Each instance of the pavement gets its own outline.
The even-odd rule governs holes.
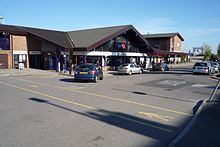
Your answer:
[[[53,75],[57,75],[59,74],[54,71],[44,70],[43,70],[28,68],[30,69],[22,69],[24,70],[16,69],[0,69],[0,76],[44,76],[49,75],[47,76]]]
[[[66,73],[60,72],[59,73],[54,70],[46,70],[34,69],[31,68],[27,69],[21,69],[23,70],[17,69],[0,69],[0,76],[20,76],[18,75],[26,76],[30,75],[32,76],[36,75],[37,76],[44,76],[49,75],[47,76],[54,75],[59,75],[68,76],[73,76],[73,72],[72,71],[72,75],[69,75],[69,71],[66,71]],[[195,63],[191,62],[190,63],[176,64],[168,65],[172,68],[178,67],[182,67],[192,65]],[[106,77],[111,76],[116,72],[114,71],[110,71],[104,75]],[[148,70],[148,69],[144,71],[146,72],[150,71]]]
[[[220,93],[219,86],[213,99],[211,102],[207,100],[203,101],[192,119],[181,133],[177,137],[172,140],[168,146],[169,147],[219,147],[220,145]]]

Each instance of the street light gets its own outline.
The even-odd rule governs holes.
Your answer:
[[[2,23],[0,21],[0,25],[1,24],[4,24],[4,17],[0,16],[0,18],[2,21]]]

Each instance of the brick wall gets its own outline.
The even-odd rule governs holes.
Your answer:
[[[175,36],[174,40],[175,42],[174,47],[174,51],[178,52],[182,51],[182,42],[178,36]]]
[[[12,36],[13,42],[12,40],[13,47],[13,51],[27,51],[27,41],[26,36],[22,36],[14,35]]]

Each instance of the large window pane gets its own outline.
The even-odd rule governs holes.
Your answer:
[[[0,33],[0,50],[10,50],[10,37],[9,33],[1,32]]]

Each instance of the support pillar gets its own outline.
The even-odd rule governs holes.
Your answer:
[[[64,65],[63,70],[65,74],[66,72],[66,65],[67,59],[66,54],[66,50],[64,48],[64,56],[63,54],[64,60]]]
[[[56,62],[56,72],[60,72],[60,66],[59,57],[58,59],[59,53],[57,47],[56,49],[56,53],[55,51],[56,58],[55,56]]]
[[[84,57],[84,63],[87,63],[87,58],[85,54]]]

